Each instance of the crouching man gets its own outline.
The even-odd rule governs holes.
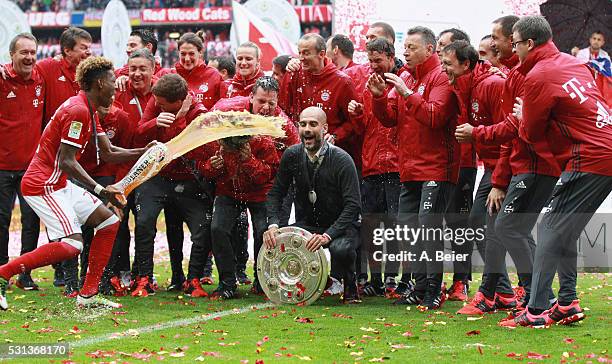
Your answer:
[[[355,165],[349,154],[339,148],[324,141],[323,137],[328,128],[326,115],[319,107],[308,107],[299,114],[299,132],[301,143],[290,147],[284,152],[274,184],[268,195],[267,204],[269,226],[263,237],[265,246],[270,249],[276,245],[275,237],[278,232],[279,216],[283,200],[291,184],[295,181],[296,194],[295,199],[296,225],[315,234],[307,243],[307,249],[314,252],[321,247],[329,248],[331,256],[332,270],[340,273],[344,280],[344,289],[343,302],[348,303],[359,303],[355,277],[356,251],[359,239],[356,225],[361,209],[359,184]]]

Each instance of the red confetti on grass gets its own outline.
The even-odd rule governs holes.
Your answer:
[[[311,319],[307,317],[296,317],[295,320],[296,322],[301,323],[306,323],[310,324],[315,322]]]
[[[351,319],[354,317],[347,315],[343,314],[339,314],[335,313],[331,315],[334,317],[339,318]]]
[[[470,336],[478,335],[482,332],[479,330],[473,330],[468,332],[465,334],[468,336]]]
[[[407,337],[411,337],[413,336],[412,332],[408,331],[407,331],[403,333],[402,336]]]
[[[478,352],[479,350],[480,355],[481,355],[485,354],[483,352],[483,350],[481,346],[477,346]]]
[[[546,359],[550,357],[550,355],[546,354],[541,354],[534,352],[528,352],[527,354],[527,358],[531,359],[542,360]]]
[[[219,357],[222,355],[218,352],[202,352],[202,355],[207,356],[215,357]]]
[[[575,340],[571,338],[565,338],[564,341],[566,344],[571,344],[575,342]]]

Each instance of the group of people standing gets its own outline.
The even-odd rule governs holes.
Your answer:
[[[261,49],[249,41],[237,47],[235,63],[219,57],[205,65],[202,39],[193,33],[183,33],[178,42],[179,60],[172,69],[163,69],[155,57],[156,39],[147,29],[132,32],[127,46],[128,64],[116,69],[103,57],[90,57],[91,36],[83,29],[69,28],[61,36],[62,57],[36,62],[36,38],[20,33],[11,44],[12,63],[2,67],[0,127],[15,136],[16,144],[3,146],[6,157],[0,166],[4,211],[18,194],[21,202],[23,255],[0,266],[0,308],[7,309],[6,292],[10,277],[18,274],[17,287],[35,289],[29,270],[44,265],[62,263],[67,295],[76,296],[79,305],[119,306],[96,293],[147,297],[159,289],[154,278],[153,249],[157,219],[164,209],[172,271],[169,289],[183,290],[193,297],[209,296],[202,284],[212,284],[210,261],[214,256],[219,282],[211,296],[226,299],[235,298],[238,284],[252,284],[252,293],[264,294],[256,276],[252,283],[246,272],[249,211],[256,256],[263,244],[273,249],[279,227],[288,225],[291,206],[295,205],[295,224],[314,233],[305,247],[313,252],[322,247],[330,250],[332,266],[327,294],[340,294],[345,303],[359,303],[361,296],[390,296],[399,304],[417,305],[422,311],[440,309],[446,299],[469,302],[457,313],[475,315],[501,309],[513,312],[500,326],[546,327],[556,323],[568,324],[585,318],[576,295],[576,238],[612,188],[612,122],[609,109],[586,64],[556,49],[549,23],[541,16],[506,16],[493,21],[491,35],[483,38],[477,51],[464,31],[452,28],[435,35],[429,28],[418,26],[407,30],[403,61],[395,57],[395,30],[384,22],[372,22],[366,35],[368,64],[352,63],[353,45],[348,37],[337,34],[326,41],[317,34],[305,34],[298,42],[299,58],[276,57],[273,70],[260,69]],[[453,282],[448,292],[443,282],[443,260],[418,259],[401,265],[387,262],[383,271],[372,257],[360,218],[375,213],[394,217],[394,223],[415,228],[485,228],[485,238],[475,243],[486,264],[481,285],[470,301],[468,297],[473,242],[450,241],[455,252],[468,254],[469,259],[455,261]],[[283,139],[260,136],[224,139],[201,146],[170,164],[130,195],[125,206],[112,183],[124,176],[135,159],[154,143],[169,141],[199,116],[211,110],[240,111],[285,118]],[[444,252],[444,239],[434,235],[400,247],[420,257]],[[187,275],[182,270],[183,223],[190,229],[192,244]],[[506,251],[512,257],[519,275],[518,289],[512,287],[505,265]],[[135,216],[135,258],[130,268],[128,213]],[[39,216],[45,224],[50,242],[35,249]],[[535,241],[530,233],[544,208],[542,230]],[[475,187],[477,160],[484,164],[484,176]],[[558,272],[561,287],[556,298],[550,285]],[[83,283],[78,283],[76,259],[80,254]]]

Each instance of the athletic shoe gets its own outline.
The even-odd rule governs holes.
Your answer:
[[[519,326],[529,327],[534,328],[547,328],[556,322],[550,318],[548,310],[542,313],[543,314],[535,315],[529,313],[528,309],[525,309],[517,316],[513,318],[501,321],[498,325],[502,327],[511,328],[515,328]]]
[[[449,291],[448,296],[448,300],[451,301],[467,301],[468,297],[467,293],[468,289],[468,287],[466,283],[462,281],[454,281]]]
[[[27,291],[32,290],[39,290],[39,286],[35,283],[31,277],[30,273],[26,273],[20,273],[16,281],[16,286],[22,289]]]
[[[423,300],[424,294],[422,293],[418,293],[417,291],[411,290],[413,291],[408,292],[408,294],[401,296],[394,303],[394,304],[403,305],[419,305]]]
[[[236,274],[236,278],[238,282],[238,284],[243,285],[248,285],[253,283],[248,276],[244,270],[238,270]]]
[[[442,283],[442,287],[438,288],[435,286],[429,285],[428,289],[425,291],[425,295],[422,302],[417,307],[420,311],[435,310],[440,309],[446,300],[446,287],[444,283]]]
[[[396,295],[395,292],[397,287],[397,283],[395,279],[395,277],[389,276],[385,278],[385,297],[390,298],[399,298],[399,295]]]
[[[384,296],[385,292],[385,288],[382,282],[368,282],[363,289],[363,295],[372,297],[377,296]]]
[[[183,286],[184,288],[184,292],[188,295],[192,297],[208,297],[208,294],[206,292],[202,287],[198,278],[194,278],[189,281],[185,281]]]
[[[414,284],[410,279],[408,282],[400,281],[397,286],[395,290],[395,294],[399,295],[400,297],[405,295],[414,290]]]
[[[201,280],[201,284],[204,285],[213,285],[214,283],[214,281],[211,276],[204,276]]]
[[[72,283],[73,282],[69,282],[64,286],[64,290],[63,295],[68,298],[75,298],[79,295],[79,290],[76,284],[76,282]]]
[[[185,287],[183,286],[187,283],[183,274],[177,275],[176,274],[172,274],[172,276],[170,284],[166,289],[166,291],[180,291]]]
[[[583,310],[579,307],[579,300],[574,300],[570,305],[566,306],[562,306],[557,303],[549,310],[548,309],[550,319],[551,319],[559,325],[566,325],[583,320],[586,317]]]
[[[348,283],[350,284],[344,285],[344,288],[341,300],[343,304],[358,304],[362,302],[360,298],[360,297],[356,283],[351,283],[353,284]]]
[[[514,293],[516,301],[518,302],[523,302],[526,296],[526,292],[524,288],[525,287],[519,286],[513,288]]]
[[[231,299],[237,297],[237,287],[235,286],[230,286],[226,285],[221,282],[218,286],[212,293],[210,297],[212,299]]]
[[[128,287],[124,285],[124,283],[122,279],[121,280],[118,276],[114,276],[110,278],[110,285],[114,293],[113,295],[117,297],[124,296],[128,294]]]
[[[76,301],[78,307],[83,308],[116,308],[114,309],[122,308],[122,304],[111,301],[97,294],[90,297],[84,297],[78,294]]]
[[[500,294],[495,293],[495,309],[498,311],[509,311],[517,308],[517,301],[514,296],[510,297],[506,297]]]
[[[137,281],[136,286],[132,292],[131,295],[134,297],[146,297],[150,295],[154,295],[155,291],[152,286],[147,276],[142,276],[144,277],[139,277]]]
[[[487,299],[482,292],[478,291],[470,302],[459,310],[456,314],[473,315],[482,315],[486,313],[495,311],[495,301],[492,299]]]
[[[61,263],[53,266],[54,270],[54,276],[53,285],[56,287],[63,287],[65,284],[64,272],[62,266],[61,268]]]
[[[4,310],[8,310],[8,305],[6,295],[7,288],[9,283],[8,280],[4,279],[5,278],[0,277],[0,309]]]
[[[342,294],[344,291],[344,287],[342,283],[333,277],[329,277],[331,278],[328,278],[327,286],[323,294],[325,296],[330,296]]]

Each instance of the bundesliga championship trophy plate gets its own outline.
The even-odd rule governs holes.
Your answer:
[[[276,237],[276,246],[272,249],[268,249],[263,245],[258,255],[257,261],[258,265],[256,274],[263,289],[269,299],[273,302],[279,304],[291,304],[308,305],[316,301],[324,291],[330,271],[330,266],[328,258],[323,248],[319,248],[315,253],[306,249],[306,244],[313,234],[299,227],[284,227],[279,229],[279,233]]]

